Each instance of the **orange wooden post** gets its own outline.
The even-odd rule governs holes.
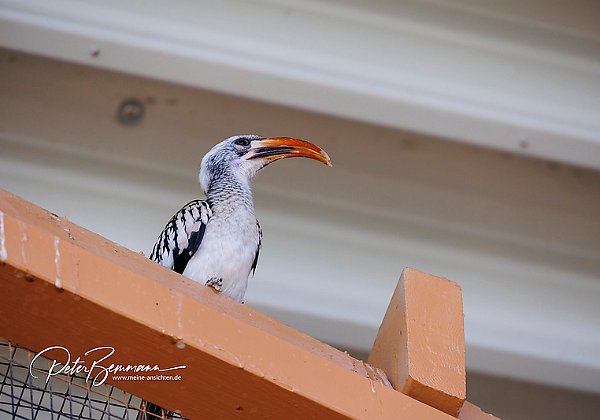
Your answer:
[[[465,351],[464,340],[464,320],[461,289],[457,284],[449,280],[433,276],[407,267],[403,272],[387,310],[367,362],[384,370],[394,387],[401,392],[440,410],[457,417],[466,397]]]

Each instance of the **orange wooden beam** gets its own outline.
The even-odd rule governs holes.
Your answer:
[[[369,363],[384,370],[394,387],[401,392],[453,416],[458,417],[466,396],[465,352],[464,339],[464,320],[461,289],[457,284],[448,280],[407,268],[403,272],[390,303],[368,359]]]
[[[499,418],[490,414],[486,413],[479,408],[475,405],[467,401],[466,400],[461,409],[459,417],[460,420],[500,420]]]
[[[376,418],[447,419],[451,417],[385,385],[384,375],[360,361],[263,315],[259,312],[217,294],[211,289],[193,282],[101,237],[0,189],[0,336],[35,352],[57,344],[68,348],[74,357],[98,346],[112,346],[116,350],[109,362],[117,364],[157,364],[163,367],[186,365],[186,369],[179,371],[183,380],[174,382],[108,381],[122,389],[193,418],[223,418],[242,414],[249,417],[295,418]]]

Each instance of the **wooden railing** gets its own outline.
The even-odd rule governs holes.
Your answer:
[[[0,189],[0,336],[33,352],[58,345],[68,349],[73,358],[97,347],[108,346],[116,350],[105,365],[156,365],[163,369],[186,365],[178,370],[181,381],[117,381],[109,374],[106,381],[124,390],[191,418],[226,418],[236,416],[283,418],[445,419],[455,417],[466,419],[494,418],[466,402],[463,319],[460,288],[454,283],[409,269],[405,270],[390,304],[367,364],[280,323],[247,306],[242,305],[160,266],[133,252]],[[65,351],[55,350],[44,356],[66,363]],[[87,368],[93,368],[91,357],[82,357]]]

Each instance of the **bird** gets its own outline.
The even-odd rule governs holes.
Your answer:
[[[221,294],[242,303],[245,295],[250,274],[255,272],[262,243],[262,230],[256,217],[251,186],[251,181],[258,172],[271,163],[284,158],[302,157],[316,160],[328,166],[332,166],[329,156],[323,149],[307,141],[290,137],[265,137],[253,134],[232,136],[218,143],[202,158],[199,175],[199,183],[205,199],[191,201],[174,214],[160,234],[153,248],[150,259],[192,280],[212,288]],[[173,414],[145,400],[138,419],[169,418]]]

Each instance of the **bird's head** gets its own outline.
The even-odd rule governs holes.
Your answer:
[[[206,193],[214,179],[223,174],[233,175],[243,182],[248,183],[260,169],[279,159],[294,157],[304,157],[317,160],[332,167],[330,159],[326,152],[319,147],[307,141],[286,137],[265,138],[257,135],[238,135],[229,138],[215,145],[203,158],[199,177],[202,190]]]

